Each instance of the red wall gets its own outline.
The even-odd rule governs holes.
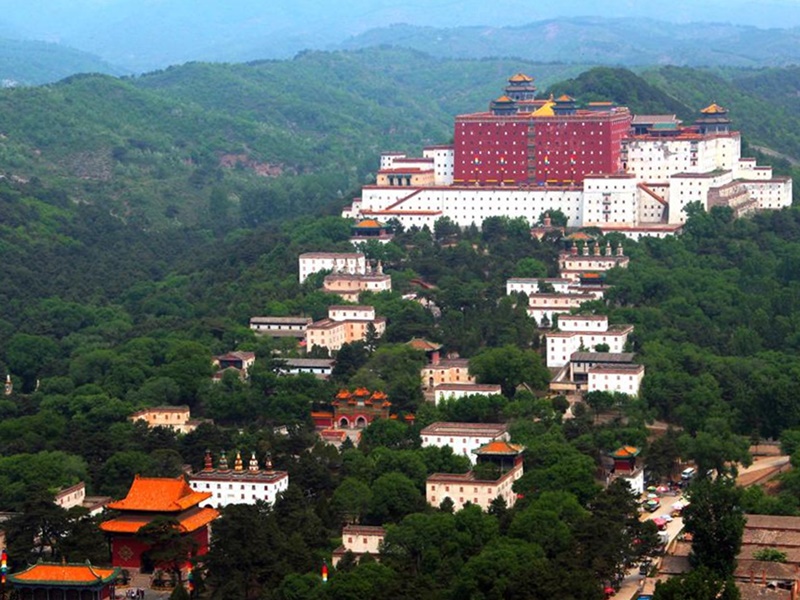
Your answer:
[[[112,554],[112,566],[138,570],[141,566],[141,555],[148,550],[149,546],[138,541],[134,535],[126,536],[119,535],[113,537],[111,542]],[[208,527],[202,527],[191,534],[197,545],[197,555],[200,556],[207,554],[209,547],[209,532]],[[132,552],[132,556],[126,560],[120,553],[123,547],[129,548]],[[187,559],[187,566],[190,564]]]
[[[528,125],[527,120],[512,116],[504,117],[488,117],[484,120],[466,120],[456,119],[454,139],[454,179],[456,183],[470,183],[477,182],[489,184],[498,184],[502,182],[512,182],[517,183],[527,181],[527,161]]]
[[[622,140],[629,130],[630,124],[630,115],[624,114],[576,115],[538,119],[535,124],[535,150],[536,182],[581,183],[587,174],[609,174],[619,172],[621,168],[620,157]]]

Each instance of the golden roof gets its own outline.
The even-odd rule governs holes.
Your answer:
[[[494,101],[497,103],[513,103],[514,101],[506,95],[502,95]]]
[[[559,102],[572,102],[576,99],[566,94],[562,94],[557,100]]]
[[[532,113],[530,115],[535,117],[542,116],[554,116],[554,112],[553,108],[555,105],[555,101],[549,100],[543,105]]]
[[[715,103],[712,104],[705,108],[700,111],[701,113],[706,114],[716,114],[727,113],[726,109]]]

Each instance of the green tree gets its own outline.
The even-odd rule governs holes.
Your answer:
[[[523,350],[513,346],[505,346],[501,348],[490,348],[482,351],[470,360],[470,373],[476,376],[478,382],[500,384],[504,395],[508,397],[513,397],[517,387],[524,383],[535,389],[543,389],[550,380],[549,372],[542,362],[541,357],[538,353],[532,350]]]
[[[741,505],[742,492],[733,479],[726,477],[718,477],[712,481],[706,478],[699,479],[692,483],[688,492],[690,503],[684,510],[683,514],[685,529],[693,535],[691,562],[697,567],[705,567],[724,578],[732,575],[735,569],[737,556],[741,547],[745,521]]]
[[[741,598],[739,591],[731,577],[725,578],[705,567],[699,567],[684,575],[657,582],[652,600],[737,600]]]
[[[197,550],[198,544],[191,536],[187,535],[176,519],[159,516],[140,528],[136,535],[137,539],[148,547],[147,554],[157,568],[161,568],[174,575],[177,580],[178,585],[182,587],[182,570]]]
[[[369,511],[369,517],[372,522],[380,524],[390,521],[397,522],[408,514],[420,511],[424,506],[424,498],[411,479],[399,473],[387,473],[377,478],[372,486],[372,500]]]
[[[372,493],[369,486],[364,482],[352,477],[348,477],[341,482],[333,494],[331,501],[331,508],[340,518],[343,522],[352,523],[358,523],[366,513],[372,499]]]

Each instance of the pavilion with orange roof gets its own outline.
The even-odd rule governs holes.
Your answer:
[[[20,600],[28,600],[72,598],[83,600],[105,600],[114,598],[116,582],[122,570],[118,567],[104,568],[92,566],[88,561],[83,564],[63,564],[39,562],[18,573],[8,575],[8,579],[13,585],[16,596]]]
[[[149,572],[156,567],[148,557],[149,547],[137,537],[140,529],[160,516],[176,520],[183,535],[191,537],[195,543],[192,555],[200,556],[207,553],[209,545],[209,524],[220,515],[218,511],[210,507],[202,508],[198,504],[211,497],[211,493],[194,491],[182,476],[175,478],[149,478],[136,475],[125,499],[108,504],[108,508],[122,513],[116,517],[101,523],[100,527],[110,538],[112,561],[114,566]],[[190,556],[186,556],[188,568]]]

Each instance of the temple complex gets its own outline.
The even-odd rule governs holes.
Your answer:
[[[161,516],[175,521],[182,535],[193,539],[193,548],[186,558],[185,570],[190,567],[190,559],[194,556],[201,556],[207,553],[210,539],[209,524],[220,515],[214,508],[202,508],[198,505],[212,496],[210,492],[195,492],[182,476],[174,479],[166,478],[148,478],[137,475],[124,499],[109,504],[108,508],[120,514],[101,523],[99,528],[106,533],[110,541],[112,561],[113,566],[149,573],[159,566],[149,556],[150,547],[138,537],[140,530]]]

